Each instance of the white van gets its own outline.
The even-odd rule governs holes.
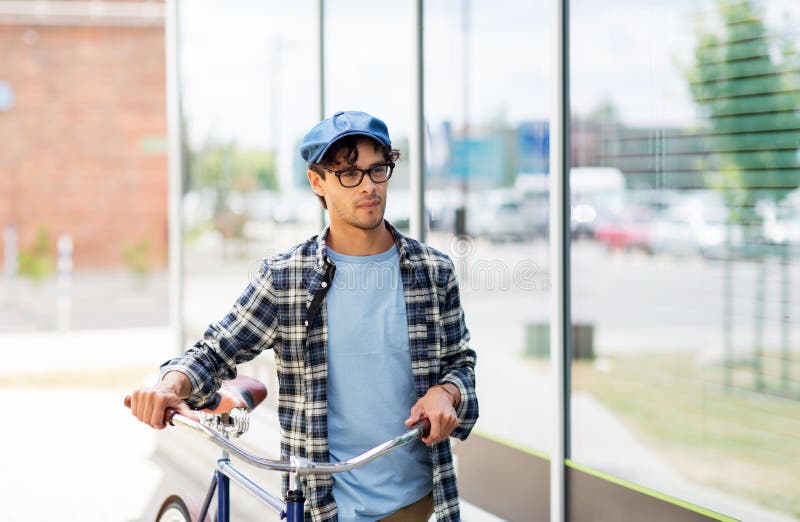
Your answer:
[[[622,212],[626,204],[627,194],[624,175],[619,169],[611,167],[573,167],[570,172],[571,212],[571,227],[573,237],[587,236],[593,237],[595,228],[600,222],[612,220]],[[549,186],[549,176],[545,174],[520,174],[514,184],[521,197],[529,199],[542,195],[548,202]]]
[[[599,224],[616,219],[621,213],[626,205],[627,193],[624,176],[619,169],[611,167],[572,167],[570,174],[570,187],[572,208],[571,215],[571,225],[573,237],[593,237],[595,230]]]

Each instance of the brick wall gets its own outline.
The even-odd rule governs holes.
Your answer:
[[[124,267],[122,252],[125,247],[145,239],[150,243],[150,263],[156,267],[165,266],[167,237],[167,180],[164,35],[164,26],[124,27],[5,23],[0,18],[0,80],[12,86],[15,102],[8,110],[0,111],[0,226],[17,223],[21,249],[32,244],[41,226],[50,233],[53,251],[58,234],[73,235],[76,269]]]

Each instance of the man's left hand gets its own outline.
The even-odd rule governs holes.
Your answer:
[[[420,439],[425,443],[430,445],[447,439],[459,423],[453,403],[453,396],[439,385],[430,387],[425,395],[411,408],[409,418],[405,421],[406,425],[410,426],[423,419],[428,419],[431,425],[429,436]]]

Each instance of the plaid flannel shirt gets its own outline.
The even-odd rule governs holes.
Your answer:
[[[269,347],[275,351],[279,385],[278,411],[282,434],[281,455],[286,459],[291,455],[322,461],[329,461],[327,430],[327,314],[323,296],[331,284],[335,267],[327,255],[327,229],[283,253],[263,261],[259,272],[224,318],[208,327],[203,339],[187,350],[183,356],[163,363],[161,373],[176,369],[186,374],[193,385],[189,405],[200,407],[208,402],[222,380],[236,377],[236,364],[251,359]],[[469,333],[465,324],[453,262],[443,253],[402,235],[386,221],[397,245],[407,313],[412,368],[417,396],[421,398],[432,384],[452,383],[459,389],[462,399],[456,411],[460,424],[451,435],[462,440],[467,437],[478,417],[474,370],[476,354],[469,346]],[[456,480],[449,439],[429,447],[433,465],[433,492],[436,520],[441,521],[460,520]],[[329,474],[305,477],[306,521],[337,521],[337,509],[332,493],[332,478]]]

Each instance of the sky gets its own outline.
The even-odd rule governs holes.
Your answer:
[[[297,141],[319,118],[317,0],[236,0],[194,0],[182,3],[180,26],[184,111],[188,118],[190,140],[195,146],[209,140],[234,140],[243,145],[283,150],[286,162]],[[547,119],[550,111],[551,28],[551,2],[543,0],[470,0],[466,44],[463,35],[463,0],[428,0],[425,4],[425,112],[432,128],[447,120],[459,129],[467,121],[474,126],[502,121],[512,126],[524,121]],[[571,98],[573,114],[586,114],[606,100],[612,100],[624,122],[633,125],[687,125],[697,119],[681,69],[691,63],[694,29],[699,12],[713,12],[712,0],[573,0],[571,6]],[[326,5],[326,116],[338,110],[362,109],[386,119],[394,135],[406,136],[412,123],[414,83],[413,66],[414,46],[413,3],[387,0],[327,0]],[[784,28],[800,43],[800,3],[795,0],[761,0],[769,25]],[[465,51],[468,55],[466,74],[463,66]]]

